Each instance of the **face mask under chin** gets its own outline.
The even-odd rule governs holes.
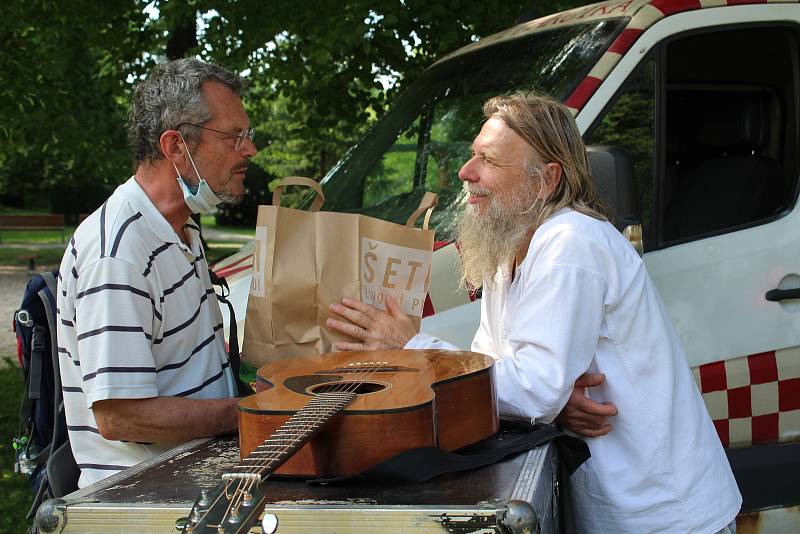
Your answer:
[[[206,214],[211,212],[223,201],[213,191],[205,180],[201,179],[199,183],[196,187],[190,187],[185,180],[176,169],[178,183],[183,193],[184,200],[191,211],[196,214]]]
[[[186,149],[186,153],[194,170],[199,182],[196,186],[191,185],[183,178],[178,170],[176,164],[172,163],[176,173],[178,183],[183,193],[184,200],[191,211],[196,214],[208,214],[224,201],[218,197],[200,174],[195,164],[181,133],[178,132]]]

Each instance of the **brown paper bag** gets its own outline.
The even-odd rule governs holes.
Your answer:
[[[307,178],[288,177],[274,191],[272,206],[259,206],[256,228],[252,280],[247,309],[242,356],[244,361],[254,366],[289,357],[331,351],[334,341],[348,339],[326,327],[330,303],[341,301],[343,297],[357,298],[385,311],[385,296],[392,295],[418,328],[429,283],[434,231],[427,228],[430,214],[437,201],[436,194],[427,193],[405,226],[361,215],[318,211],[325,199],[318,182]],[[300,185],[313,188],[317,195],[310,212],[280,207],[281,194],[286,185]],[[421,230],[413,226],[422,213],[426,213]]]

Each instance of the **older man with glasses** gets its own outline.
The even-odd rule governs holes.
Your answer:
[[[129,117],[129,138],[135,162],[135,173],[79,226],[66,251],[60,269],[58,338],[63,389],[70,443],[81,474],[78,487],[86,486],[193,438],[233,432],[237,429],[237,378],[232,371],[222,332],[222,319],[197,227],[190,215],[209,212],[222,202],[235,203],[243,198],[245,170],[256,151],[252,129],[240,99],[244,82],[228,70],[193,59],[182,59],[157,66],[136,89]]]

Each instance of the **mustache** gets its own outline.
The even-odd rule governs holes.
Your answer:
[[[472,185],[464,184],[464,190],[471,195],[489,195],[489,190],[483,187],[476,185]]]

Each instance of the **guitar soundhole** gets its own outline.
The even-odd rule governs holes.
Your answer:
[[[312,394],[317,395],[327,393],[332,393],[344,391],[353,391],[358,395],[364,395],[374,393],[386,389],[387,385],[376,382],[363,382],[337,381],[337,382],[318,384],[309,388],[308,391]]]

